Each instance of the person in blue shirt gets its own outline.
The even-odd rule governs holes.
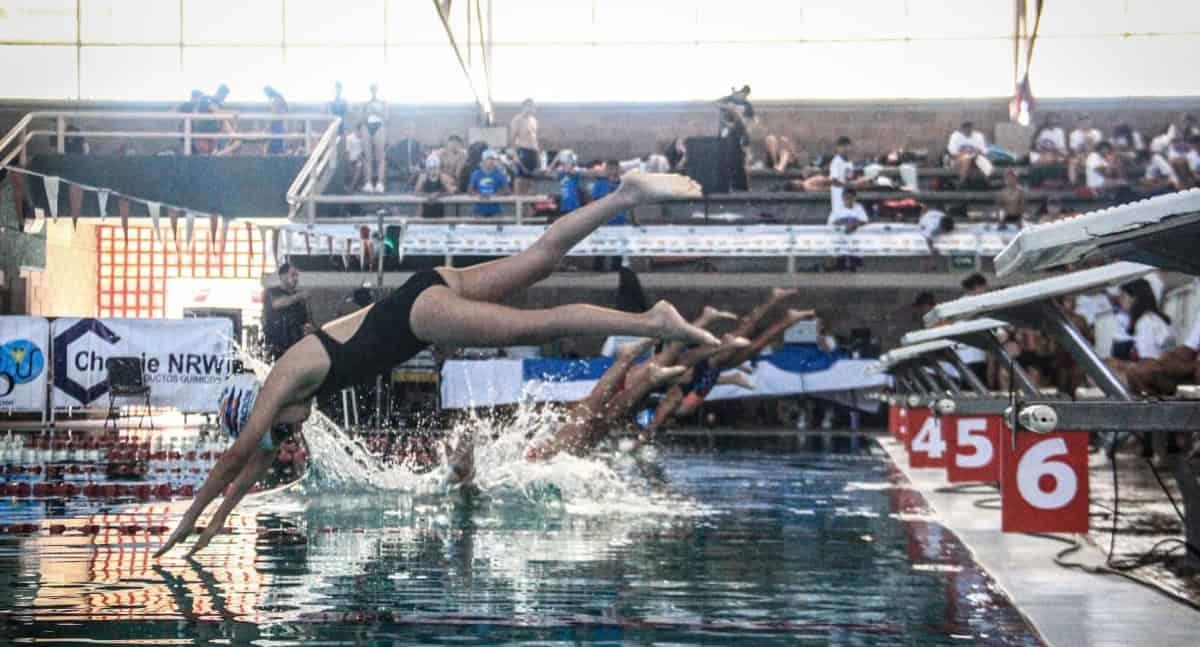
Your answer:
[[[470,190],[473,195],[484,197],[507,194],[509,189],[508,177],[504,171],[498,167],[497,154],[491,150],[485,150],[482,156],[481,166],[472,173],[470,180]],[[481,203],[476,205],[475,210],[476,215],[483,216],[493,216],[500,213],[500,205],[493,203]]]
[[[566,214],[581,207],[583,203],[582,184],[583,174],[577,166],[577,159],[575,153],[569,150],[564,150],[558,156],[554,166],[558,168],[557,176],[560,187],[560,213]]]
[[[592,183],[591,196],[592,201],[598,200],[614,192],[619,188],[621,171],[620,164],[617,160],[607,160],[605,164],[605,175],[598,178]],[[626,225],[632,223],[636,225],[636,218],[631,218],[630,212],[622,211],[615,216],[606,224],[610,226]]]

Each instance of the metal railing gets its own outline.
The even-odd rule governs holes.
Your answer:
[[[16,163],[27,167],[34,139],[38,137],[49,137],[52,149],[64,154],[69,139],[170,140],[182,143],[181,155],[193,155],[193,142],[211,140],[262,141],[304,141],[303,150],[306,154],[311,152],[316,139],[314,127],[337,119],[330,115],[315,113],[274,113],[226,111],[209,113],[78,111],[36,111],[25,114],[0,141],[0,167]],[[287,127],[284,133],[275,133],[268,130],[224,131],[219,129],[215,132],[196,132],[196,122],[228,122],[232,124],[283,121]],[[176,130],[136,127],[147,122],[176,124]],[[77,130],[67,130],[74,121],[88,126]]]

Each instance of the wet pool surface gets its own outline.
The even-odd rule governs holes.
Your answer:
[[[674,450],[658,459],[670,497],[664,510],[585,512],[560,501],[554,485],[487,490],[484,494],[284,492],[257,499],[230,518],[229,528],[191,563],[175,553],[157,563],[149,558],[163,536],[146,529],[173,524],[185,502],[97,504],[90,511],[45,500],[0,508],[0,525],[37,517],[39,532],[0,536],[0,642],[126,644],[134,639],[156,644],[403,644],[586,643],[926,645],[1041,644],[1035,633],[954,537],[929,516],[922,501],[878,450],[834,453],[697,452]]]

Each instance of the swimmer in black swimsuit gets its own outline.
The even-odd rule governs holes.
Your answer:
[[[362,382],[410,358],[430,344],[453,346],[496,346],[537,344],[572,335],[602,336],[627,335],[713,345],[720,343],[713,335],[688,323],[668,302],[660,302],[646,313],[632,314],[578,303],[541,310],[517,310],[498,302],[550,275],[573,246],[618,214],[639,205],[679,197],[700,197],[700,186],[683,176],[631,173],[624,176],[619,190],[560,218],[526,250],[514,256],[467,268],[446,268],[416,273],[409,281],[377,303],[326,324],[316,333],[297,342],[278,360],[248,409],[246,420],[238,420],[237,442],[221,457],[175,530],[155,555],[161,555],[189,535],[203,510],[231,484],[231,489],[188,554],[206,547],[234,507],[273,462],[277,426],[301,423],[307,416],[313,396]]]

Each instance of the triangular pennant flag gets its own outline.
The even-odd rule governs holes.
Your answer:
[[[97,196],[99,212],[99,216],[102,221],[107,217],[107,205],[110,194],[110,190],[104,189],[98,189]]]
[[[180,210],[168,207],[168,216],[172,233],[172,241],[177,251],[179,250],[178,231],[178,223],[179,211]]]
[[[128,242],[128,230],[130,206],[129,201],[123,197],[118,197],[118,208],[121,226],[124,234],[124,238],[126,243]]]
[[[59,209],[58,202],[60,178],[53,176],[45,176],[43,179],[49,209],[52,220],[57,221]],[[23,177],[20,173],[16,175]]]
[[[190,248],[193,239],[194,231],[195,211],[185,209],[185,248]]]
[[[73,228],[77,227],[77,222],[81,214],[83,198],[83,188],[75,184],[69,184],[69,201],[70,211],[69,211],[73,226]]]
[[[328,236],[327,239],[328,252],[331,259],[334,255],[334,240],[332,236]]]
[[[348,270],[349,268],[349,258],[352,247],[352,239],[347,237],[344,241],[344,248],[342,254],[343,269]]]
[[[219,216],[216,214],[210,214],[209,218],[210,240],[211,243],[216,243],[219,225]]]
[[[153,230],[155,240],[162,240],[160,229],[160,210],[161,206],[160,202],[148,201],[146,203],[147,210],[152,223]]]

